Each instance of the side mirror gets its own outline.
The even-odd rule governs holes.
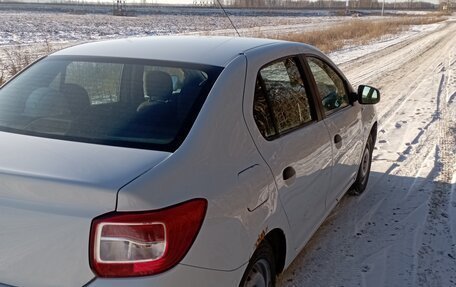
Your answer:
[[[380,91],[377,89],[373,87],[365,85],[360,85],[358,88],[358,100],[360,104],[377,104],[380,100]]]

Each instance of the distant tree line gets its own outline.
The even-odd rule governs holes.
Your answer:
[[[228,7],[245,8],[335,8],[345,8],[347,2],[343,0],[312,0],[314,1],[306,0],[219,0],[222,4]],[[389,1],[385,2],[385,8],[390,9],[434,9],[439,6],[430,2],[409,0],[403,1],[399,1],[395,0],[394,2]],[[377,9],[381,7],[383,0],[349,0],[349,8],[366,9]],[[456,1],[456,0],[439,0],[442,1]],[[205,1],[209,4],[212,1]],[[214,1],[214,5],[217,5],[216,1]]]
[[[439,3],[440,9],[445,11],[452,12],[456,11],[456,0],[439,0]]]
[[[227,7],[242,8],[324,8],[332,8],[334,9],[346,7],[346,1],[342,0],[283,0],[220,0],[221,4]],[[430,2],[409,0],[401,1],[396,0],[393,2],[389,1],[385,2],[385,8],[390,9],[433,9],[438,8],[439,5],[434,4]],[[381,8],[383,0],[348,0],[349,8],[364,9],[376,9]],[[216,0],[195,0],[193,4],[203,6],[217,6],[218,4]],[[440,0],[441,2],[456,1],[456,0]]]

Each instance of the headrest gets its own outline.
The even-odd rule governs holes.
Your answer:
[[[24,114],[28,116],[35,117],[47,117],[60,115],[64,114],[68,114],[70,111],[67,103],[65,99],[59,92],[55,90],[50,88],[43,87],[39,88],[32,92],[26,101],[25,105]]]
[[[165,101],[169,100],[172,95],[173,89],[173,84],[171,76],[168,73],[160,71],[152,71],[147,73],[145,79],[145,83],[146,93],[152,101],[156,100],[161,101]]]

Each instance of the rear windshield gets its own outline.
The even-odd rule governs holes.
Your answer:
[[[218,67],[190,64],[111,58],[51,56],[38,62],[0,89],[0,130],[4,131],[66,140],[169,151],[174,151],[184,140],[212,86],[222,69]]]

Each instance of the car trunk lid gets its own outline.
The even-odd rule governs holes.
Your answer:
[[[170,153],[164,152],[116,147],[57,140],[1,132],[0,154],[0,283],[17,286],[82,286],[95,277],[89,266],[88,254],[90,230],[92,219],[101,214],[115,210],[118,190],[136,177],[163,161]]]

